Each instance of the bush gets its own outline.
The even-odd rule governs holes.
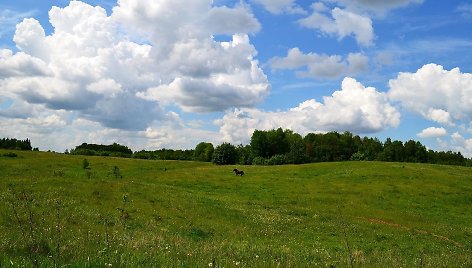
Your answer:
[[[143,150],[144,151],[135,152],[132,157],[136,159],[152,159],[152,156],[150,152],[147,152]]]
[[[350,159],[352,161],[362,161],[367,160],[367,159],[364,154],[360,152],[357,152],[353,154]]]
[[[2,155],[5,157],[9,157],[13,158],[19,156],[17,154],[12,152],[9,152]]]
[[[84,169],[88,169],[90,164],[88,160],[86,159],[84,159],[82,163],[83,170]]]
[[[123,176],[122,177],[121,172],[118,166],[114,166],[113,169],[113,174],[116,179],[121,179]]]
[[[252,164],[255,165],[266,165],[266,159],[262,157],[258,156],[258,157],[253,158]]]
[[[93,150],[87,149],[71,149],[69,153],[73,155],[80,155],[93,156],[97,155],[97,152]]]
[[[238,158],[237,151],[235,146],[230,144],[231,143],[224,143],[216,147],[213,154],[213,163],[217,164],[218,165],[223,165],[236,164],[236,162]]]
[[[194,160],[204,162],[211,162],[213,157],[214,149],[213,145],[211,143],[201,142],[196,147],[194,151]]]
[[[282,165],[287,163],[287,157],[284,155],[277,154],[268,159],[267,162],[268,165]]]

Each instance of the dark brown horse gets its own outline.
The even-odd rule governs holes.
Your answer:
[[[244,175],[244,171],[236,169],[233,169],[233,172],[234,170],[236,177],[238,175],[243,176]]]

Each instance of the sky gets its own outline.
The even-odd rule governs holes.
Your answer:
[[[154,150],[162,148],[192,149],[200,142],[248,144],[254,130],[268,130],[281,127],[301,134],[349,131],[360,136],[378,137],[382,142],[388,137],[402,141],[417,140],[432,150],[457,151],[472,158],[472,0],[433,1],[429,0],[323,0],[317,1],[277,0],[117,0],[91,0],[77,1],[55,0],[0,0],[0,137],[30,139],[34,148],[62,152],[84,142],[102,144],[121,143],[135,150]]]

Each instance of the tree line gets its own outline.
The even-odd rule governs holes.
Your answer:
[[[133,153],[131,149],[126,146],[118,144],[119,143],[114,143],[110,145],[106,145],[92,144],[82,143],[81,145],[77,146],[73,149],[71,149],[69,153],[75,155],[103,156],[122,157],[132,157]]]
[[[335,131],[326,133],[310,133],[304,136],[287,129],[278,128],[266,131],[262,130],[254,130],[250,140],[250,144],[244,145],[234,145],[230,143],[223,143],[215,147],[211,142],[200,142],[194,149],[188,150],[161,149],[152,151],[143,150],[134,152],[126,146],[115,143],[108,145],[90,144],[84,143],[64,153],[79,155],[123,157],[156,160],[179,160],[212,162],[219,165],[233,164],[250,165],[270,165],[297,164],[317,162],[348,161],[376,161],[399,162],[410,162],[467,166],[472,166],[472,159],[465,158],[460,152],[429,150],[418,141],[410,140],[404,142],[387,138],[383,143],[377,138],[363,137],[347,132],[339,133]],[[30,139],[23,140],[3,138],[0,142],[0,149],[32,150]]]
[[[129,148],[127,146],[116,143],[111,144],[111,145],[93,144],[82,143],[81,145],[77,146],[69,151],[67,149],[66,152],[67,153],[75,155],[98,156],[109,156],[114,157],[135,158],[139,159],[160,160],[194,160],[194,150],[184,150],[162,149],[157,150],[153,151],[149,151],[143,150],[134,152]]]
[[[0,139],[0,149],[20,150],[32,150],[31,141],[28,139],[23,140],[19,140],[14,138],[10,139],[11,138],[4,138]]]
[[[363,137],[347,132],[310,133],[303,137],[299,134],[292,131],[280,128],[267,131],[255,130],[251,138],[250,144],[236,146],[229,143],[220,144],[213,151],[212,162],[216,164],[241,164],[264,165],[297,164],[316,162],[349,161],[376,161],[425,163],[468,166],[472,166],[472,160],[464,157],[460,152],[444,151],[439,152],[428,149],[418,141],[410,140],[404,142],[388,138],[382,143],[378,138]]]

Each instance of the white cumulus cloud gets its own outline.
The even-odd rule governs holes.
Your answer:
[[[472,119],[472,74],[468,73],[462,73],[459,68],[455,68],[449,71],[444,69],[441,65],[433,64],[426,64],[414,73],[400,73],[398,77],[389,81],[390,88],[389,95],[390,99],[400,102],[400,104],[409,110],[422,116],[427,119],[449,126],[463,123],[468,124]]]
[[[456,151],[460,152],[467,157],[472,157],[472,139],[470,139],[463,137],[460,133],[456,132],[451,135],[451,145],[447,147],[451,147]]]
[[[404,7],[414,4],[420,4],[424,2],[424,0],[387,0],[389,1],[381,0],[324,0],[326,3],[333,2],[337,4],[347,8],[351,10],[355,10],[361,12],[369,12],[377,14],[383,16],[389,11],[393,9]]]
[[[348,36],[353,36],[359,45],[366,47],[372,46],[374,41],[374,32],[372,24],[372,20],[368,17],[348,10],[335,7],[328,15],[319,4],[315,3],[312,7],[313,13],[309,16],[298,21],[299,24],[304,27],[314,29],[328,35],[334,36],[341,40]]]
[[[297,5],[296,6],[295,0],[253,0],[251,1],[255,3],[261,5],[268,11],[271,13],[276,14],[288,13],[291,14],[293,13],[304,14],[305,12],[302,8]]]
[[[419,133],[417,135],[418,137],[425,138],[436,138],[443,137],[447,135],[447,130],[444,128],[429,127],[429,128],[424,129]]]
[[[20,116],[24,103],[43,107],[53,114],[57,111],[69,111],[74,113],[74,118],[97,122],[103,127],[127,130],[143,130],[158,121],[166,120],[164,105],[173,104],[186,111],[223,111],[232,107],[251,107],[263,100],[270,88],[266,77],[255,58],[258,53],[250,41],[249,35],[260,30],[260,24],[245,5],[239,4],[233,7],[214,6],[212,0],[198,0],[192,1],[176,0],[147,1],[143,0],[120,0],[109,15],[101,6],[94,6],[78,1],[72,1],[65,7],[54,7],[48,12],[53,31],[47,35],[41,23],[33,18],[25,19],[17,25],[14,40],[19,51],[0,50],[0,84],[2,88],[2,96],[8,96],[14,104],[1,111],[0,116]],[[229,43],[214,40],[214,35],[225,35],[233,38]]]
[[[270,65],[273,70],[282,69],[287,69],[298,70],[296,74],[300,77],[306,77],[328,79],[333,79],[345,76],[352,76],[367,71],[368,67],[368,57],[360,53],[351,53],[345,58],[338,55],[320,55],[316,53],[308,53],[306,54],[300,51],[299,48],[291,48],[288,52],[286,57],[275,57],[270,60]]]
[[[364,86],[352,78],[345,78],[342,83],[342,88],[329,96],[324,97],[322,103],[313,99],[308,100],[289,110],[272,112],[253,108],[243,109],[238,109],[225,115],[222,119],[218,119],[215,123],[220,126],[220,131],[226,141],[238,143],[247,143],[255,129],[266,130],[280,127],[291,129],[296,132],[303,134],[320,131],[351,131],[355,133],[371,133],[398,126],[400,122],[400,113],[389,102],[385,93],[378,92],[375,88]]]

